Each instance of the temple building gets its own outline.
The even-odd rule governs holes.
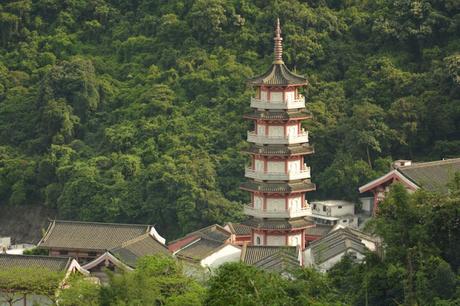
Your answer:
[[[391,184],[398,182],[402,184],[409,192],[413,192],[421,188],[433,192],[441,194],[445,194],[449,193],[449,189],[448,185],[454,178],[456,172],[460,172],[460,158],[449,159],[427,162],[422,162],[414,163],[409,160],[398,160],[392,163],[392,168],[388,173],[360,187],[358,191],[362,194],[372,195],[371,197],[362,199],[369,200],[369,205],[362,200],[373,214],[376,212],[379,204],[384,199],[386,194],[389,190]]]
[[[305,233],[307,228],[315,226],[307,217],[309,211],[306,193],[315,190],[315,186],[310,180],[310,168],[305,162],[304,157],[314,152],[313,147],[309,145],[308,132],[302,128],[301,121],[311,117],[305,110],[305,99],[300,93],[300,89],[308,84],[307,79],[290,71],[283,62],[282,53],[282,40],[279,20],[277,20],[274,39],[274,61],[266,72],[248,80],[248,84],[255,89],[255,97],[251,98],[252,113],[244,115],[245,118],[254,122],[254,130],[247,133],[247,141],[251,144],[247,151],[250,156],[250,166],[245,169],[245,175],[249,180],[241,185],[241,189],[248,191],[251,195],[251,202],[244,207],[244,212],[250,219],[244,223],[251,228],[251,243],[255,246],[299,246],[302,250],[305,246]]]

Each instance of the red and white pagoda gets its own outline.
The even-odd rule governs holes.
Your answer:
[[[299,89],[308,84],[307,79],[290,71],[285,65],[282,58],[282,41],[279,18],[276,25],[274,41],[274,60],[268,71],[261,75],[248,80],[248,84],[255,88],[255,97],[251,98],[251,107],[253,111],[243,117],[254,122],[255,130],[248,132],[247,141],[252,144],[246,152],[250,154],[251,164],[245,170],[245,175],[249,180],[241,185],[242,189],[251,192],[251,203],[244,207],[244,213],[250,217],[244,224],[251,226],[251,243],[256,246],[300,246],[301,249],[305,248],[305,232],[306,228],[315,226],[306,216],[308,215],[306,193],[315,190],[315,186],[310,180],[310,170],[303,157],[314,152],[313,148],[309,144],[308,132],[301,127],[301,121],[311,117],[305,110],[305,98],[299,93]]]

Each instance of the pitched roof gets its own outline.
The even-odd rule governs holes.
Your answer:
[[[460,158],[453,159],[449,159],[429,162],[413,163],[410,165],[397,168],[397,170],[420,187],[429,191],[444,193],[448,192],[447,184],[453,179],[456,172],[460,172]]]
[[[332,227],[332,225],[321,224],[317,224],[313,227],[311,227],[307,228],[305,234],[308,235],[313,236],[317,236],[321,237],[325,235],[331,231]]]
[[[256,144],[252,144],[249,148],[244,150],[246,152],[251,154],[272,155],[282,156],[301,155],[311,154],[314,153],[314,146],[307,143],[306,144],[296,145],[291,146],[275,145],[260,146]]]
[[[227,224],[230,230],[233,234],[238,235],[244,236],[251,235],[251,227],[245,224],[239,223],[235,223],[229,222]]]
[[[95,250],[109,250],[119,246],[124,242],[128,241],[149,232],[152,226],[148,225],[128,224],[103,223],[91,222],[69,221],[55,220],[50,222],[47,232],[39,243],[39,247],[48,248],[78,249]]]
[[[179,258],[187,259],[195,261],[200,261],[208,256],[212,253],[218,250],[226,244],[218,241],[212,240],[204,238],[196,238],[198,239],[189,244],[175,253],[175,255]]]
[[[343,228],[333,231],[319,239],[311,243],[308,248],[310,249],[315,263],[320,264],[326,261],[331,258],[341,254],[347,250],[352,249],[359,253],[364,254],[368,250],[365,245],[361,241],[361,239],[347,228]]]
[[[284,192],[286,193],[294,191],[311,191],[316,190],[316,185],[309,180],[299,181],[301,182],[287,183],[269,183],[254,181],[248,181],[241,184],[241,189],[253,191],[270,192]]]
[[[26,255],[22,255],[0,254],[0,270],[4,269],[13,268],[42,268],[50,270],[54,272],[66,272],[69,268],[71,264],[73,259],[70,257],[52,257],[48,256]]]
[[[252,218],[245,221],[244,220],[244,224],[248,226],[253,228],[264,229],[298,229],[312,227],[314,226],[314,222],[311,220],[306,218],[288,219],[264,219]]]
[[[287,270],[291,268],[295,268],[301,266],[298,257],[298,248],[291,246],[243,246],[241,261],[249,265],[253,265],[259,268],[272,271],[278,272],[282,272]]]
[[[147,233],[138,237],[123,243],[120,246],[110,250],[110,252],[125,263],[131,267],[136,267],[136,262],[139,257],[158,254],[171,255],[167,248],[148,233]]]
[[[259,86],[263,85],[270,86],[282,86],[297,85],[299,86],[308,84],[308,80],[304,77],[300,75],[294,73],[289,70],[284,63],[273,63],[266,72],[262,74],[249,79],[247,83],[253,86]]]
[[[212,225],[208,226],[187,234],[186,236],[180,238],[169,242],[168,245],[168,249],[173,252],[174,252],[199,240],[199,239],[203,239],[222,244],[228,241],[231,237],[231,233],[223,227],[217,224]]]

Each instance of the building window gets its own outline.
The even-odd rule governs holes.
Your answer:
[[[323,211],[326,212],[326,206],[323,206]]]
[[[317,209],[317,205],[315,204],[313,204],[313,209],[316,210]]]
[[[256,237],[256,244],[259,245],[261,244],[261,240],[260,237]]]
[[[338,209],[341,209],[343,207],[340,205],[339,204]]]
[[[345,219],[341,221],[344,223],[347,223],[347,220]]]
[[[68,255],[68,251],[59,251],[59,255]]]

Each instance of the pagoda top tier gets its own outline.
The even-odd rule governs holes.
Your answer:
[[[308,84],[308,82],[306,78],[300,75],[298,75],[292,72],[287,68],[282,59],[282,41],[280,25],[278,17],[276,25],[274,40],[274,60],[272,64],[268,70],[264,73],[248,80],[248,84],[255,86],[302,86]]]

